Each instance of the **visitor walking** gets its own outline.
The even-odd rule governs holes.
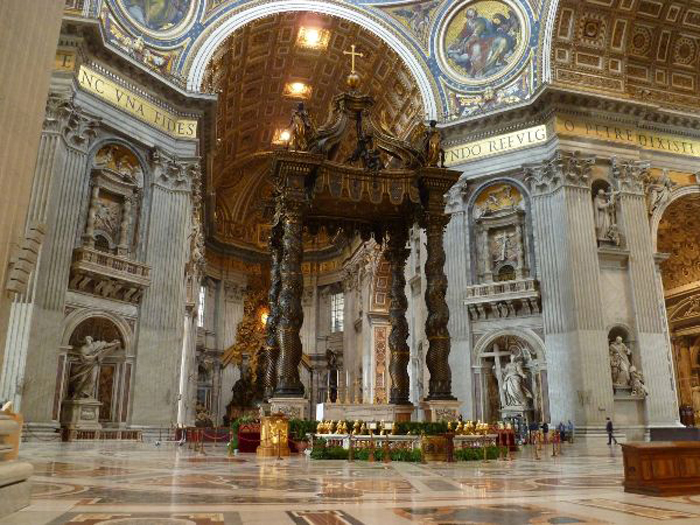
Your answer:
[[[608,417],[606,417],[606,431],[608,435],[608,445],[612,445],[613,440],[616,445],[619,444],[613,434],[614,430],[612,420]]]
[[[567,429],[568,436],[570,444],[574,442],[574,425],[571,420],[568,420]]]
[[[545,420],[542,425],[542,429],[544,441],[545,444],[549,443],[548,442],[549,426],[547,422]]]

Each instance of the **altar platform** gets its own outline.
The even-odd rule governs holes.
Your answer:
[[[411,421],[416,409],[412,404],[404,405],[376,404],[348,403],[318,403],[316,409],[316,419],[320,421],[333,421],[344,420],[353,421],[400,422]]]
[[[380,447],[387,441],[392,448],[417,449],[421,448],[421,443],[427,439],[435,439],[437,436],[405,435],[393,435],[389,434],[379,435],[355,435],[349,434],[315,434],[313,439],[324,439],[328,446],[339,446],[349,450],[351,443],[354,448],[368,448],[373,442],[376,447]],[[459,435],[449,434],[454,444],[454,449],[469,448],[478,448],[494,446],[498,444],[498,434],[472,435]]]

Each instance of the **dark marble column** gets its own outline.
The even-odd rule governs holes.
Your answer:
[[[275,397],[303,397],[304,389],[299,376],[299,366],[302,356],[302,347],[300,332],[303,321],[302,296],[303,290],[303,277],[301,268],[303,248],[302,237],[304,203],[287,199],[282,205],[282,254],[280,267],[281,287],[278,304],[280,313],[277,339],[280,351],[275,392]]]
[[[408,303],[405,293],[405,265],[410,251],[406,247],[408,236],[408,226],[402,223],[391,226],[387,255],[391,265],[391,273],[392,281],[390,293],[391,301],[389,316],[391,327],[389,338],[391,387],[390,396],[390,403],[397,405],[409,404],[409,391],[410,385],[408,371],[408,366],[410,359],[410,351],[407,341],[409,332],[406,314]]]
[[[450,335],[447,327],[449,319],[449,310],[446,302],[447,280],[444,270],[446,258],[443,243],[444,230],[450,218],[438,211],[428,211],[425,217],[425,226],[427,237],[427,258],[425,267],[426,279],[426,292],[425,297],[427,309],[426,330],[429,346],[426,357],[426,362],[430,375],[428,400],[449,400],[456,399],[452,396],[451,387],[451,372],[449,363],[450,343]]]
[[[271,255],[271,278],[268,298],[269,312],[266,328],[265,379],[265,385],[264,396],[266,400],[273,396],[277,381],[278,360],[280,353],[278,338],[278,329],[280,318],[279,302],[282,282],[281,277],[282,241],[282,226],[277,222],[272,228],[269,243]]]

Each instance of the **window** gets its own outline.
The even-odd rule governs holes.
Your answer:
[[[200,329],[204,327],[204,316],[206,293],[206,286],[200,286],[199,293],[199,301],[197,317],[197,325]]]
[[[339,293],[331,295],[331,332],[339,332],[343,331],[344,311],[344,293]]]

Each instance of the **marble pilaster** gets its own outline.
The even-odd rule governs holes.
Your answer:
[[[673,426],[679,424],[679,413],[673,369],[672,351],[668,334],[666,330],[664,299],[659,290],[654,258],[651,234],[648,224],[648,214],[644,189],[644,180],[649,168],[648,162],[618,162],[613,159],[613,177],[617,179],[620,191],[620,208],[627,244],[630,254],[628,265],[634,305],[633,309],[637,333],[639,357],[649,395],[646,399],[647,426]]]
[[[62,336],[63,311],[73,251],[78,241],[79,219],[86,186],[87,154],[99,122],[63,96],[51,96],[47,105],[45,127],[36,180],[34,197],[29,211],[37,217],[44,216],[47,225],[45,241],[41,249],[33,282],[34,290],[34,304],[27,342],[26,368],[36,380],[24,381],[22,408],[26,421],[48,421],[52,419],[51,407],[54,399],[55,383],[42,378],[56,378],[58,351]]]
[[[551,400],[551,422],[571,420],[581,427],[602,425],[606,415],[612,414],[613,403],[605,327],[602,315],[602,298],[599,286],[600,276],[589,180],[594,159],[576,154],[557,152],[551,160],[528,168],[526,180],[532,192],[532,208],[534,237],[543,302],[543,318],[547,352],[546,358]]]
[[[450,318],[448,327],[451,338],[450,366],[455,377],[459,377],[460,381],[453,382],[453,394],[462,401],[460,410],[465,419],[476,419],[474,402],[472,394],[472,384],[473,380],[472,367],[471,330],[468,313],[461,300],[461,295],[470,283],[469,276],[469,269],[472,263],[469,250],[470,243],[468,223],[468,217],[465,206],[462,201],[460,189],[457,184],[453,191],[457,192],[458,198],[448,202],[448,212],[452,215],[446,229],[444,243],[446,254],[446,273],[449,278],[446,299],[450,312]]]
[[[183,321],[185,314],[185,271],[189,249],[189,237],[192,231],[191,168],[197,165],[197,161],[173,159],[156,149],[153,160],[154,179],[149,224],[149,239],[146,250],[146,263],[151,266],[153,279],[150,287],[144,295],[141,306],[138,359],[134,382],[132,424],[140,426],[167,426],[177,418],[180,373],[195,373],[183,364]],[[192,361],[184,359],[185,364]]]

